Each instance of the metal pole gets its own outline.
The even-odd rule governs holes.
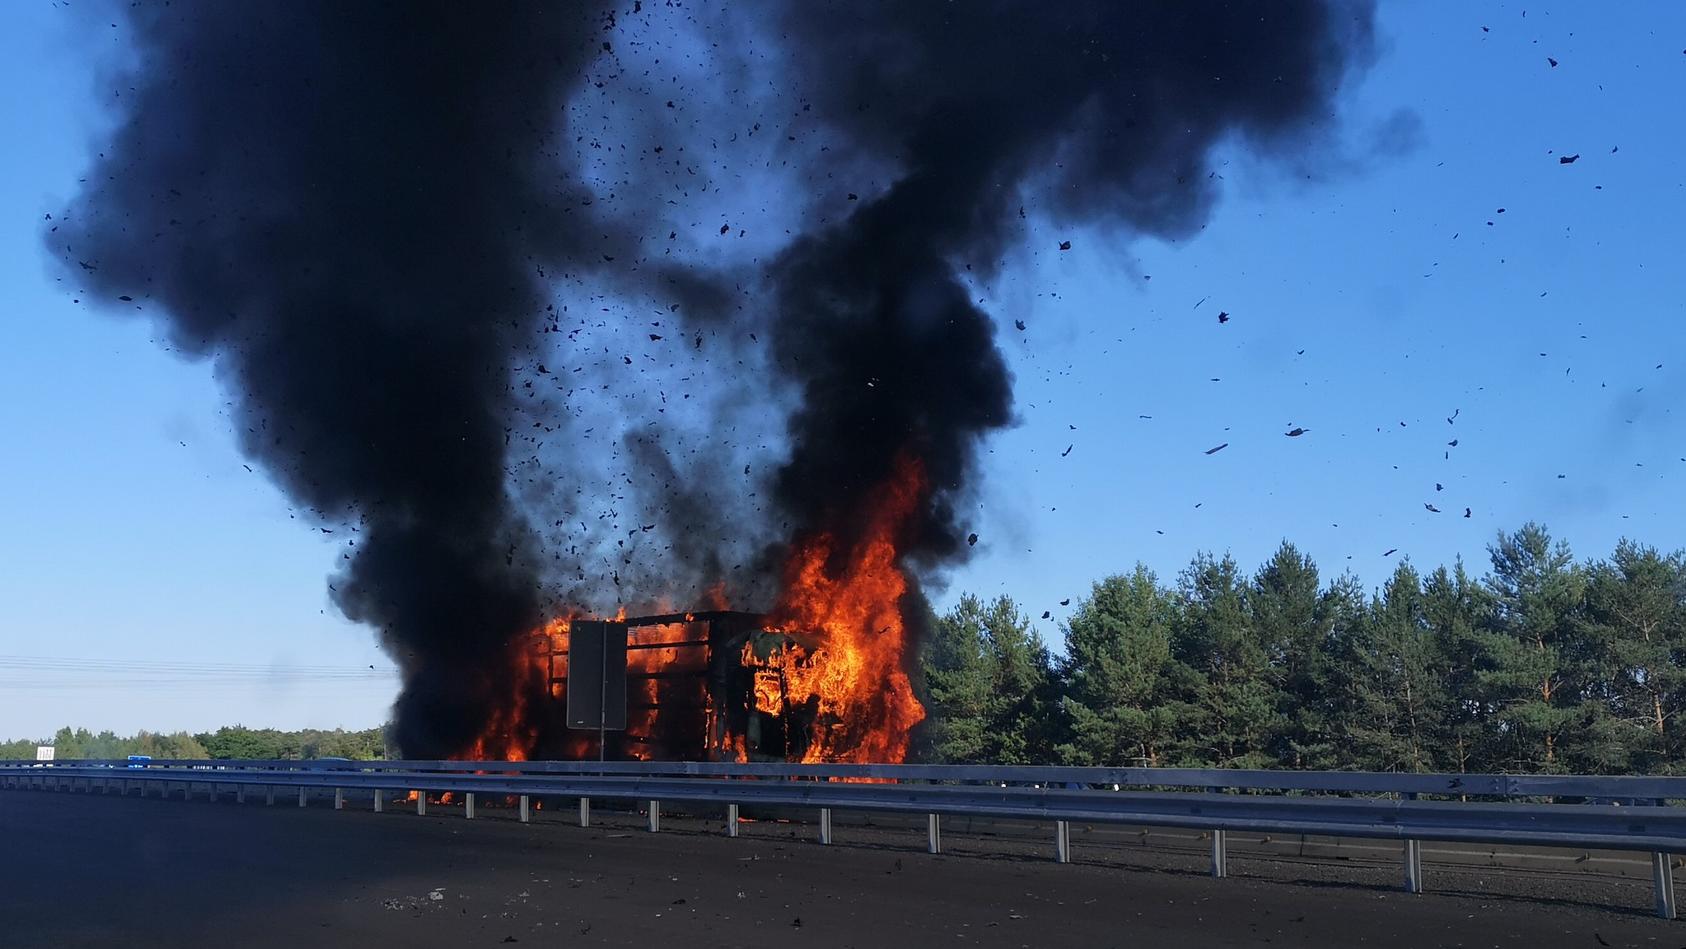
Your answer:
[[[1672,920],[1677,917],[1671,854],[1655,851],[1652,855],[1656,913],[1659,917]]]
[[[344,790],[341,788],[335,788],[334,793],[334,810],[344,810]]]
[[[425,791],[418,791],[417,796],[417,812],[418,816],[425,816],[427,805],[427,795]]]
[[[832,842],[832,812],[830,808],[820,808],[820,844],[829,846]]]
[[[660,805],[658,800],[650,800],[648,808],[648,830],[652,833],[659,832],[660,828]]]
[[[378,789],[373,791],[373,813],[382,813],[384,808],[384,794],[382,790]]]
[[[241,804],[245,804],[245,785],[236,785],[235,795],[236,793],[236,803]]]
[[[306,801],[307,789],[301,786],[298,790],[298,806],[302,808],[306,807]]]
[[[1211,833],[1211,875],[1215,878],[1227,878],[1227,840],[1226,831],[1222,829],[1214,829]]]
[[[587,829],[590,825],[590,802],[589,798],[581,797],[578,804],[578,816],[579,826]]]
[[[940,815],[932,813],[928,815],[928,853],[937,854],[941,852],[941,838]]]
[[[266,786],[266,805],[274,805],[275,791],[274,786]]]
[[[1421,840],[1405,840],[1404,851],[1405,869],[1404,888],[1407,893],[1419,894],[1423,892],[1423,884],[1421,860]],[[1403,792],[1400,796],[1402,800],[1414,802],[1417,798],[1417,792]]]
[[[739,804],[727,804],[726,830],[727,836],[734,838],[739,836]]]
[[[475,816],[475,792],[465,792],[464,799],[465,819],[473,820]]]
[[[607,689],[607,662],[606,658],[608,631],[608,624],[602,624],[602,641],[599,648],[600,662],[599,723],[599,762],[605,761],[606,752],[606,711]]]
[[[529,795],[524,794],[519,796],[519,818],[521,823],[529,823],[531,820]]]
[[[1069,821],[1056,821],[1056,833],[1055,837],[1056,851],[1056,862],[1064,864],[1070,862],[1070,852]]]

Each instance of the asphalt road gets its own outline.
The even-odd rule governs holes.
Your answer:
[[[487,809],[471,824],[455,809],[373,814],[364,809],[222,803],[0,790],[0,946],[366,946],[421,947],[643,945],[780,947],[1017,946],[1150,947],[1314,946],[1365,947],[1686,947],[1686,924],[1648,917],[1648,888],[1558,882],[1543,896],[1524,884],[1500,893],[1452,871],[1430,879],[1441,891],[1414,897],[1392,888],[1393,870],[1355,868],[1342,875],[1252,860],[1225,880],[1210,880],[1187,854],[1154,862],[1052,864],[1044,855],[990,847],[990,840],[945,832],[946,855],[925,854],[922,833],[854,827],[845,842],[822,849],[800,825],[750,824],[736,841],[719,835],[719,823],[665,817],[663,834],[644,833],[637,815],[599,812],[593,829],[573,827],[571,810],[521,826],[507,810]]]

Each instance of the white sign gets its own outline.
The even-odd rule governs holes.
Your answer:
[[[54,746],[38,746],[36,750],[36,761],[55,761],[56,750]]]

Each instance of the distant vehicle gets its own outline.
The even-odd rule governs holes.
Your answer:
[[[149,755],[127,755],[127,768],[147,768],[152,759]]]

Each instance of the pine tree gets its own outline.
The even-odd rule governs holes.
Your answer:
[[[1495,603],[1491,631],[1485,638],[1488,666],[1481,679],[1497,706],[1497,722],[1502,730],[1500,767],[1524,770],[1565,771],[1563,742],[1584,733],[1586,711],[1580,699],[1586,678],[1577,632],[1585,581],[1566,544],[1552,542],[1545,528],[1530,522],[1512,534],[1501,534],[1490,550],[1493,571],[1485,580]],[[1569,749],[1571,761],[1579,749]]]
[[[1246,586],[1233,559],[1227,555],[1221,561],[1204,554],[1197,556],[1180,578],[1178,599],[1182,616],[1173,643],[1173,657],[1195,673],[1188,693],[1189,717],[1178,737],[1179,759],[1222,767],[1261,768],[1278,763],[1269,751],[1270,737],[1281,730],[1278,695],[1270,680],[1269,658],[1262,642],[1249,621]]]
[[[1046,764],[1052,760],[1054,737],[1050,724],[1055,698],[1049,652],[1022,612],[1009,597],[1002,596],[988,604],[969,594],[935,623],[933,638],[922,660],[930,719],[929,756],[938,761],[965,763]]]
[[[1364,770],[1421,772],[1437,769],[1447,732],[1448,694],[1436,642],[1427,614],[1428,602],[1414,567],[1402,561],[1369,607],[1354,636],[1349,638],[1341,666],[1343,721],[1349,763]]]
[[[1624,539],[1609,560],[1589,568],[1586,598],[1588,639],[1597,646],[1599,691],[1596,699],[1608,714],[1608,726],[1600,731],[1597,755],[1589,762],[1602,772],[1652,771],[1670,768],[1682,751],[1680,712],[1686,700],[1686,668],[1680,663],[1686,656],[1686,562],[1679,553],[1667,557]]]
[[[1285,540],[1270,560],[1257,573],[1247,597],[1249,622],[1265,653],[1276,704],[1276,729],[1269,739],[1271,756],[1284,766],[1296,768],[1326,767],[1334,762],[1335,746],[1330,729],[1331,691],[1330,641],[1333,628],[1335,600],[1326,601],[1320,593],[1318,572],[1314,562]]]
[[[1150,765],[1162,765],[1185,709],[1174,698],[1176,674],[1171,656],[1171,643],[1177,608],[1175,600],[1147,567],[1139,564],[1130,575],[1114,575],[1094,584],[1089,596],[1080,602],[1066,625],[1066,654],[1060,666],[1066,692],[1064,707],[1070,723],[1071,738],[1058,749],[1063,762],[1080,765],[1124,765],[1140,760]]]
[[[1485,628],[1493,606],[1485,588],[1472,579],[1459,559],[1450,571],[1441,565],[1423,581],[1423,616],[1430,632],[1434,670],[1449,696],[1440,720],[1446,736],[1435,757],[1434,771],[1477,772],[1492,770],[1491,724],[1496,710],[1483,684],[1483,664],[1486,660]]]

